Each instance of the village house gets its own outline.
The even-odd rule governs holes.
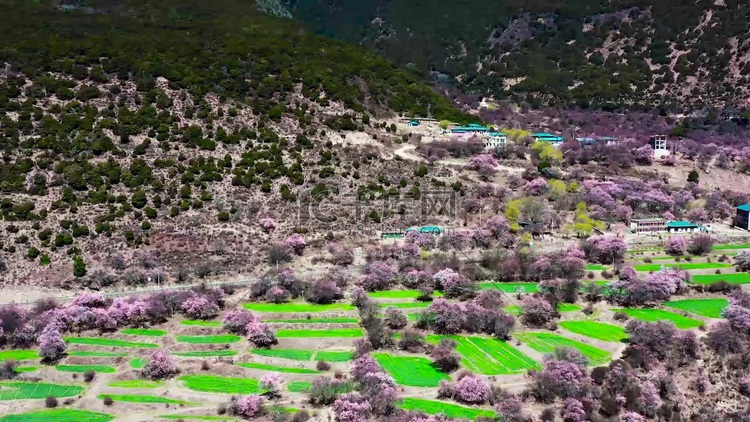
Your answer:
[[[649,143],[654,151],[654,159],[659,159],[670,154],[670,153],[667,147],[667,135],[651,135]]]

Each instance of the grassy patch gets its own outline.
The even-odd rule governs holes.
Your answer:
[[[252,353],[257,355],[271,357],[287,359],[301,361],[310,361],[314,354],[314,350],[294,349],[257,349],[252,351]]]
[[[18,373],[31,372],[38,370],[38,367],[34,366],[19,366],[14,369],[14,372]]]
[[[717,274],[697,275],[693,275],[692,278],[693,282],[700,284],[711,284],[720,281],[724,281],[731,284],[750,284],[750,273],[746,273]]]
[[[194,415],[159,415],[159,418],[173,420],[189,420],[212,421],[235,421],[238,419],[235,417],[220,416]]]
[[[214,350],[212,351],[203,351],[181,352],[174,352],[173,354],[177,356],[184,357],[205,357],[228,356],[232,356],[237,355],[238,352],[234,350]]]
[[[558,324],[568,331],[588,337],[604,341],[619,342],[627,338],[627,335],[622,327],[615,325],[591,321],[562,321]]]
[[[60,408],[43,410],[20,414],[11,414],[0,417],[0,422],[107,422],[112,420],[116,417],[107,414],[84,410]]]
[[[370,292],[369,291],[368,296],[375,299],[415,299],[421,296],[421,292],[418,290],[392,290],[388,291]],[[441,297],[444,295],[442,293],[437,291],[433,293],[433,297]]]
[[[584,355],[588,357],[591,365],[601,365],[611,360],[611,354],[608,352],[575,340],[570,339],[556,334],[541,332],[525,332],[515,334],[516,337],[533,349],[546,354],[553,353],[556,348],[567,347],[578,349]]]
[[[116,368],[108,365],[57,365],[56,367],[57,371],[68,372],[82,373],[87,371],[92,370],[98,373],[112,373],[116,372]]]
[[[376,353],[374,356],[378,362],[395,380],[399,384],[407,386],[426,387],[437,387],[440,381],[449,379],[449,377],[432,366],[430,360],[422,357],[409,357],[395,356],[383,353]]]
[[[35,350],[7,350],[3,351],[0,351],[0,361],[11,359],[18,361],[25,360],[30,360],[39,358],[38,352]]]
[[[133,358],[129,363],[130,367],[136,369],[141,369],[146,365],[147,361],[147,359],[141,358]]]
[[[288,383],[287,384],[287,390],[291,392],[305,392],[309,390],[311,386],[311,382],[299,381],[293,381]]]
[[[694,314],[710,318],[721,318],[723,309],[728,306],[728,300],[723,298],[718,298],[716,299],[691,299],[671,301],[664,303],[664,306],[682,310]]]
[[[506,342],[491,338],[456,336],[448,336],[458,343],[456,350],[462,355],[462,364],[471,371],[486,375],[512,374],[525,372],[530,369],[536,369],[540,368],[538,363]],[[435,342],[445,336],[429,336],[428,340]]]
[[[352,360],[354,357],[354,352],[330,351],[319,351],[315,356],[315,360],[323,360],[329,362],[344,362]]]
[[[121,402],[155,404],[174,404],[193,405],[198,404],[185,401],[150,395],[129,395],[107,394],[98,395],[98,398],[102,399],[109,396],[114,402]]]
[[[157,388],[165,385],[165,381],[159,381],[143,380],[138,379],[134,380],[127,380],[110,382],[108,385],[109,387],[128,388],[144,388],[148,389],[153,388]]]
[[[713,250],[721,250],[742,249],[750,249],[750,244],[746,243],[744,244],[731,244],[717,245],[713,246]]]
[[[299,319],[274,319],[264,320],[264,322],[273,323],[303,324],[354,324],[359,323],[359,318],[350,318],[342,317],[340,318],[321,318]]]
[[[84,391],[83,387],[75,385],[71,385],[44,383],[16,381],[9,381],[5,382],[0,382],[0,400],[42,399],[49,396],[60,397],[67,397],[79,395]]]
[[[67,351],[67,355],[73,357],[120,357],[127,356],[127,353],[121,352],[105,352],[93,351],[77,350]]]
[[[219,321],[214,321],[194,320],[184,320],[179,323],[182,325],[190,326],[207,327],[221,327],[222,325],[223,324]]]
[[[687,263],[663,264],[647,264],[635,265],[634,268],[636,271],[647,272],[653,272],[661,270],[662,267],[669,268],[679,268],[685,270],[715,269],[732,267],[731,263],[720,263],[716,262],[708,263],[703,263],[685,262]]]
[[[252,362],[237,363],[240,366],[251,369],[257,369],[270,371],[277,372],[287,373],[310,374],[315,374],[320,373],[319,371],[305,368],[286,367],[282,366],[269,365]]]
[[[113,347],[132,348],[159,348],[157,344],[150,343],[134,342],[113,339],[82,337],[68,337],[64,340],[69,344],[73,344],[93,346]]]
[[[485,290],[490,289],[500,290],[507,293],[516,293],[517,291],[521,291],[524,293],[533,293],[538,292],[538,287],[536,283],[523,282],[517,283],[495,282],[489,282],[485,283],[481,283],[480,288]]]
[[[414,398],[405,398],[398,406],[403,409],[413,411],[420,411],[429,414],[443,414],[449,418],[464,419],[475,419],[479,417],[495,418],[495,414],[493,411],[466,407],[455,404],[445,402]]]
[[[682,316],[682,315],[675,313],[658,309],[622,308],[624,309],[612,309],[616,312],[620,311],[625,313],[629,316],[633,318],[648,322],[665,321],[672,321],[676,327],[680,329],[687,329],[696,328],[702,325],[704,323],[698,320]]]
[[[259,381],[251,378],[236,378],[211,375],[186,375],[177,379],[183,382],[186,388],[196,391],[232,394],[254,394],[260,392]]]
[[[152,329],[138,329],[130,328],[128,329],[124,329],[120,331],[122,334],[131,335],[143,336],[156,337],[160,337],[164,336],[168,333],[164,330]]]
[[[391,307],[403,309],[416,308],[425,308],[430,306],[431,302],[421,302],[416,301],[412,302],[382,302],[377,304],[381,308],[386,308]]]
[[[361,337],[365,334],[363,330],[358,328],[353,328],[349,329],[339,329],[317,330],[293,329],[280,329],[276,331],[277,338],[316,338],[333,337],[352,338]]]
[[[239,336],[231,334],[226,334],[224,335],[208,335],[196,336],[180,335],[176,336],[176,341],[185,343],[196,344],[219,344],[239,342],[241,338]]]
[[[304,303],[284,303],[280,304],[266,303],[245,303],[242,307],[257,312],[272,313],[270,312],[303,313],[308,313],[338,311],[348,311],[356,309],[353,305],[342,303],[338,303],[325,305]]]
[[[608,267],[604,265],[598,264],[589,264],[585,266],[585,269],[588,271],[603,271],[608,269]]]

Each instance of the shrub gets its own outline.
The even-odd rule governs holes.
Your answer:
[[[320,304],[329,304],[335,301],[343,298],[342,290],[338,287],[334,281],[322,279],[317,279],[308,290],[307,295],[307,300],[310,302]]]
[[[685,290],[687,285],[688,276],[686,272],[674,269],[669,269],[649,274],[645,280],[632,279],[622,280],[612,284],[611,289],[611,298],[618,303],[625,306],[640,306],[651,303],[656,303],[667,300],[673,295],[681,292]]]
[[[257,318],[249,311],[238,309],[233,309],[225,314],[222,320],[225,329],[231,333],[245,335],[248,324],[257,320]]]
[[[15,377],[16,373],[15,371],[18,366],[18,364],[15,360],[11,359],[6,359],[0,366],[0,379],[11,379]]]
[[[460,365],[461,357],[459,353],[455,350],[456,346],[456,341],[449,339],[443,338],[433,350],[431,354],[433,361],[433,365],[442,371],[448,373],[457,369]]]
[[[324,360],[318,360],[316,364],[316,369],[320,371],[327,371],[331,369],[331,365],[327,362]]]
[[[424,344],[424,335],[420,332],[416,330],[410,329],[405,329],[401,334],[398,344],[399,349],[415,353],[421,350]]]
[[[383,261],[375,261],[368,264],[359,280],[359,284],[367,291],[374,291],[385,290],[390,288],[395,281],[398,273],[397,268]]]
[[[245,331],[249,341],[259,348],[267,348],[277,343],[275,332],[270,325],[255,320],[246,325]]]
[[[284,382],[283,378],[278,374],[272,373],[268,373],[263,375],[260,381],[260,388],[267,391],[268,395],[273,398],[280,397],[283,390],[283,386]]]
[[[269,233],[273,231],[276,227],[277,225],[274,219],[270,218],[261,218],[259,221],[259,225],[264,232]]]
[[[245,419],[253,419],[263,414],[265,410],[263,405],[263,401],[261,397],[257,395],[249,395],[241,397],[232,397],[229,408],[229,413],[236,416],[239,416]]]
[[[689,245],[688,250],[691,254],[696,255],[703,255],[709,253],[713,248],[714,243],[715,245],[715,240],[708,235],[700,234],[693,237]]]
[[[204,320],[211,319],[217,316],[219,312],[219,306],[213,301],[203,295],[193,293],[192,296],[183,302],[181,309],[184,315],[192,319],[200,319]]]
[[[735,264],[740,272],[741,271],[746,272],[750,271],[750,251],[744,250],[735,256]]]
[[[556,397],[576,397],[585,383],[586,377],[585,371],[576,363],[564,360],[548,359],[545,363],[544,370],[533,374],[533,378],[534,382],[531,390],[535,397],[542,402],[549,403],[553,402]]]
[[[518,397],[512,396],[501,401],[495,406],[495,410],[500,421],[505,422],[526,422],[531,419],[524,413],[523,402]],[[575,422],[585,422],[583,420]]]
[[[404,312],[394,307],[387,307],[385,314],[385,323],[389,328],[394,329],[400,329],[406,326],[408,322],[408,318]]]
[[[446,268],[434,274],[433,278],[436,283],[438,289],[443,291],[446,298],[455,298],[471,292],[471,285],[468,279],[450,268]]]
[[[52,396],[48,396],[45,400],[45,407],[48,408],[56,408],[58,405],[58,401],[56,397]]]
[[[461,331],[464,325],[464,313],[459,304],[450,302],[444,299],[438,298],[427,308],[427,312],[434,315],[434,320],[432,323],[432,327],[437,334],[455,334]]]
[[[39,355],[45,360],[49,362],[56,362],[62,357],[66,348],[66,344],[61,335],[57,325],[53,324],[48,324],[43,330],[37,340],[39,347]]]
[[[110,396],[104,396],[103,399],[103,403],[105,406],[109,406],[113,405],[114,401],[113,400]]]
[[[674,256],[679,256],[687,254],[688,245],[688,241],[683,237],[671,236],[668,241],[665,250],[667,254]]]
[[[337,422],[359,422],[368,420],[367,416],[370,411],[371,407],[369,402],[357,394],[353,393],[347,393],[338,398],[333,404],[332,408],[337,418]]]
[[[265,296],[265,300],[272,303],[278,303],[276,304],[287,302],[290,298],[290,293],[286,290],[279,286],[273,286],[266,292]]]
[[[94,370],[89,369],[84,372],[84,381],[88,383],[92,382],[94,380],[96,373]]]
[[[457,382],[455,395],[455,399],[459,401],[471,404],[482,404],[488,401],[490,397],[490,388],[482,379],[472,374],[470,374],[463,377]]]
[[[286,238],[284,242],[294,253],[298,255],[302,255],[306,246],[306,241],[302,235],[298,233],[295,233]]]
[[[141,371],[141,375],[143,378],[155,380],[162,379],[167,379],[172,377],[177,374],[179,370],[175,361],[169,354],[167,350],[163,349],[158,349],[151,353],[148,359],[148,362]]]
[[[627,250],[627,246],[624,240],[611,236],[604,235],[600,236],[591,236],[584,241],[583,248],[587,258],[591,261],[603,264],[610,264],[614,261],[621,261]]]
[[[342,394],[350,392],[353,388],[353,384],[349,381],[320,377],[314,379],[311,384],[311,386],[307,393],[311,404],[321,406],[327,406],[331,404]]]
[[[585,422],[588,420],[586,412],[582,402],[572,397],[568,398],[564,401],[563,414],[563,419],[567,422]]]
[[[524,324],[537,327],[542,326],[548,323],[556,317],[556,312],[548,301],[541,297],[537,296],[526,296],[523,300],[521,307],[521,319]]]

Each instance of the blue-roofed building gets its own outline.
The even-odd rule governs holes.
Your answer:
[[[736,215],[734,223],[734,226],[741,228],[745,230],[750,230],[750,204],[744,204],[736,207]]]
[[[606,145],[617,145],[621,142],[618,138],[610,136],[600,136],[602,137],[598,137],[599,141],[605,144]]]
[[[563,137],[559,136],[548,133],[542,132],[537,133],[532,133],[531,136],[535,141],[549,142],[559,146],[563,141]]]
[[[505,147],[507,143],[507,138],[504,133],[500,132],[490,131],[484,139],[485,143],[485,149],[492,149],[500,147]]]
[[[695,232],[700,231],[701,227],[699,224],[693,222],[687,221],[669,221],[666,226],[668,232]]]
[[[490,129],[484,126],[477,124],[472,123],[465,126],[457,126],[451,129],[451,133],[456,134],[475,134],[486,133],[490,132]]]
[[[597,143],[597,140],[593,138],[589,137],[577,137],[579,138],[574,138],[582,145],[593,145]]]
[[[408,126],[414,127],[419,126],[420,126],[420,122],[415,120],[411,120],[410,122],[409,120]]]

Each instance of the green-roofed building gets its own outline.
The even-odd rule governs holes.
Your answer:
[[[532,133],[531,136],[535,141],[549,142],[556,146],[562,144],[563,140],[563,137],[544,132],[538,132],[536,133]]]
[[[736,217],[734,223],[735,226],[741,228],[745,230],[750,230],[750,203],[741,205],[736,208]]]
[[[687,221],[668,221],[667,224],[667,232],[696,232],[701,230],[701,226],[696,223],[691,222]]]

